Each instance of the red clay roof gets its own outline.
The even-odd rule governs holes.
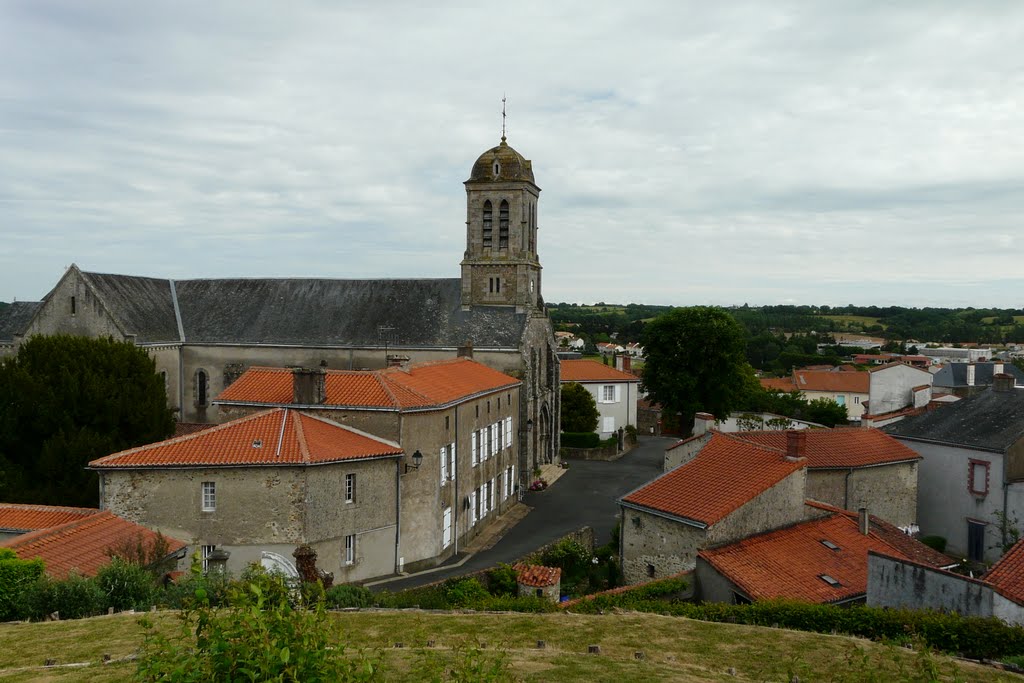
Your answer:
[[[1015,544],[1007,553],[1002,556],[982,578],[996,589],[1003,596],[1019,604],[1024,606],[1024,538]]]
[[[209,467],[254,465],[260,466],[321,464],[340,461],[400,455],[404,451],[396,444],[382,440],[344,426],[288,409],[276,408],[238,419],[201,432],[119,452],[91,462],[89,466],[98,469],[196,466]]]
[[[718,521],[804,466],[804,461],[789,462],[782,451],[762,446],[714,431],[709,441],[691,461],[673,469],[624,497],[623,502],[709,525]]]
[[[112,552],[122,544],[136,545],[139,541],[149,546],[158,538],[155,532],[121,518],[105,510],[92,515],[51,528],[39,530],[7,540],[2,546],[10,548],[22,559],[39,558],[43,560],[46,572],[54,578],[64,578],[72,571],[88,576],[94,575],[99,568],[110,562]],[[176,552],[187,545],[179,540],[166,537],[169,553]]]
[[[634,374],[621,371],[593,360],[585,359],[581,360],[560,360],[561,382],[636,382],[640,379]]]
[[[806,455],[808,468],[836,468],[857,467],[918,460],[922,457],[898,440],[876,429],[868,428],[835,428],[831,429],[814,429],[802,430],[806,435]],[[739,437],[769,447],[785,450],[787,446],[786,431],[748,431],[734,433]]]
[[[560,580],[561,569],[538,565],[529,565],[518,563],[512,567],[517,571],[517,581],[527,586],[542,588],[557,584]]]
[[[763,388],[769,390],[778,390],[788,392],[796,390],[796,388],[791,377],[785,377],[781,378],[762,378],[759,380]]]
[[[325,370],[325,406],[385,408],[399,410],[441,407],[476,395],[517,386],[521,381],[467,358],[452,359],[414,364],[407,369],[397,367],[371,371]],[[291,405],[293,400],[293,373],[287,368],[251,367],[216,398],[217,403],[253,403],[265,405]]]
[[[701,550],[698,554],[752,599],[788,598],[818,603],[838,602],[856,598],[866,593],[868,574],[868,551],[872,550],[899,558],[905,558],[904,554],[881,538],[874,530],[865,536],[859,532],[857,521],[843,515],[836,514],[755,536],[718,548]],[[831,577],[840,585],[832,585],[823,579],[823,575]],[[833,550],[823,544],[823,540],[833,543],[839,549]]]
[[[0,503],[0,530],[24,532],[52,527],[99,513],[100,509],[26,504]]]
[[[867,394],[869,390],[870,375],[866,372],[844,372],[795,370],[793,374],[795,388],[802,391],[845,392]]]

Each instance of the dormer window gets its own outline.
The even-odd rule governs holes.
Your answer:
[[[503,200],[500,205],[499,220],[499,250],[507,250],[509,245],[509,205],[507,201]]]
[[[482,237],[483,247],[488,249],[491,248],[492,242],[492,205],[489,199],[484,203],[483,212],[483,228]]]

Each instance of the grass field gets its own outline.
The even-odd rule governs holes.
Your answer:
[[[839,326],[854,330],[860,330],[866,327],[876,325],[880,325],[883,329],[887,327],[879,318],[866,316],[844,315],[821,315],[821,317],[835,321]]]
[[[979,682],[1020,681],[1019,677],[982,666],[852,638],[737,625],[709,623],[649,614],[626,613],[613,615],[454,613],[438,613],[410,610],[339,613],[336,618],[352,649],[378,650],[383,656],[387,681],[416,681],[424,679],[413,669],[426,658],[451,659],[453,649],[471,644],[486,657],[504,657],[517,681],[612,681],[619,683],[650,681],[790,681],[796,674],[801,682],[819,681],[846,682],[928,680]],[[131,681],[136,666],[130,661],[101,664],[104,653],[116,660],[132,655],[141,641],[142,630],[133,615],[118,615],[78,621],[0,625],[0,679],[7,681]],[[155,615],[161,627],[171,629],[176,620],[172,612]],[[81,667],[42,667],[46,659],[55,659],[58,664],[88,663]],[[600,644],[601,654],[587,654],[588,645]],[[545,649],[537,649],[538,639],[546,641]],[[435,640],[435,647],[425,648],[427,640]],[[635,652],[643,652],[644,659],[635,659]],[[395,649],[398,640],[405,648]]]

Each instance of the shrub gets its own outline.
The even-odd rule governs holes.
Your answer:
[[[459,579],[448,583],[445,589],[445,597],[449,605],[456,607],[469,607],[474,603],[480,603],[490,597],[490,595],[485,587],[476,578],[468,578],[464,579]]]
[[[599,447],[601,443],[600,436],[594,432],[561,432],[561,446],[569,448],[594,448]]]
[[[370,590],[364,587],[354,585],[343,584],[334,586],[326,591],[326,602],[329,607],[339,608],[368,607],[373,605],[374,601],[374,597]]]
[[[18,618],[19,606],[23,599],[23,593],[43,575],[44,567],[43,563],[40,559],[26,560],[19,559],[14,551],[8,548],[0,548],[0,621],[7,621]]]
[[[158,602],[158,592],[154,577],[150,572],[138,565],[126,561],[114,556],[111,562],[98,570],[95,579],[98,586],[105,595],[106,604],[118,611],[145,609]]]
[[[488,572],[488,589],[491,594],[497,596],[508,595],[513,596],[517,595],[518,589],[517,573],[513,567],[507,564],[502,563],[497,567]]]
[[[55,580],[45,575],[41,577],[23,592],[19,611],[22,618],[40,620],[55,612],[59,612],[61,619],[75,619],[98,615],[107,610],[106,595],[94,579],[72,574],[62,580]]]
[[[919,538],[920,542],[928,546],[941,553],[944,552],[947,544],[947,539],[941,536],[933,535],[923,536]]]

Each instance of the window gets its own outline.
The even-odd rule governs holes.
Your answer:
[[[216,510],[216,486],[215,482],[202,482],[201,487],[201,492],[202,496],[201,507],[202,511],[207,512],[211,512]]]
[[[840,549],[838,545],[826,539],[823,539],[819,542],[827,548],[833,551],[837,551]]]
[[[473,492],[473,497],[475,508],[473,514],[474,523],[483,517],[482,510],[483,501],[482,500],[482,491],[480,486]]]
[[[442,518],[442,528],[443,532],[442,539],[442,549],[449,547],[452,541],[452,511],[450,507],[443,509]]]
[[[602,417],[602,432],[610,433],[615,431],[615,419],[612,415],[608,417]]]
[[[492,205],[489,199],[484,203],[483,212],[483,219],[482,244],[484,248],[490,249],[492,244]]]
[[[76,315],[76,297],[71,295],[70,300],[70,312],[72,316]]]
[[[647,563],[647,574],[649,578],[654,578],[656,573],[656,569],[654,565],[649,563],[648,565]]]
[[[969,462],[968,485],[970,493],[977,496],[985,496],[989,491],[989,470],[990,462],[970,458]]]
[[[477,466],[479,463],[479,453],[478,432],[474,430],[471,434],[471,456],[472,466]]]
[[[499,294],[501,291],[501,277],[489,277],[489,293],[494,294]]]
[[[494,482],[493,479],[486,482],[486,512],[489,513],[493,510],[493,501],[494,503],[493,492]]]
[[[355,499],[356,485],[356,474],[352,473],[345,475],[345,503],[353,503]]]
[[[496,451],[500,452],[504,447],[503,439],[504,435],[503,422],[499,422],[494,425],[496,434]]]
[[[509,203],[504,199],[501,203],[499,213],[499,249],[508,249],[509,233]]]
[[[969,559],[975,561],[982,561],[984,553],[984,538],[987,525],[983,522],[968,519],[967,548]]]
[[[355,563],[356,549],[356,536],[353,534],[349,535],[346,535],[344,541],[344,546],[343,565],[352,565]]]
[[[470,515],[470,527],[476,524],[478,520],[477,495],[475,490],[473,491],[469,494],[467,502]]]
[[[858,396],[854,396],[854,403],[855,405],[859,405],[860,403],[860,397]]]
[[[510,466],[506,469],[505,482],[505,496],[506,498],[512,495],[514,487],[514,466]]]
[[[449,444],[447,451],[448,463],[447,468],[447,473],[450,480],[455,480],[457,472],[456,457],[456,446],[455,441]]]
[[[615,385],[602,385],[602,402],[609,403],[615,402]]]
[[[196,374],[197,406],[203,407],[207,406],[208,378],[206,372],[203,370],[198,370]]]
[[[819,575],[819,578],[829,585],[833,587],[842,587],[842,584],[838,580],[831,576],[826,574],[821,574],[823,575]]]
[[[439,464],[440,476],[440,485],[444,486],[449,478],[447,470],[448,463],[447,446],[442,446],[440,450]]]
[[[488,426],[489,438],[489,444],[490,448],[489,457],[494,457],[497,453],[497,440],[498,424],[496,423]]]
[[[512,447],[512,417],[506,417],[504,421],[505,429],[505,439],[504,443],[506,447]]]
[[[445,415],[445,421],[444,419],[445,430],[449,430],[450,426],[450,416]]]
[[[216,550],[216,545],[201,545],[201,552],[202,568],[205,573],[209,570],[209,564],[208,559]]]
[[[845,406],[846,402],[846,396],[844,395],[839,395],[835,397],[835,401],[838,405],[843,406]]]
[[[486,404],[487,406],[487,414],[489,415],[491,412],[491,404],[489,400],[488,400]]]

